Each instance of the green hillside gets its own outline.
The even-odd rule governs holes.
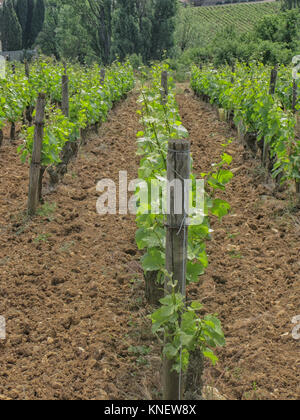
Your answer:
[[[265,15],[277,13],[279,11],[281,3],[279,2],[264,2],[266,3],[234,4],[213,6],[193,7],[183,8],[180,19],[181,25],[185,22],[189,21],[195,31],[198,26],[198,33],[204,42],[210,40],[217,31],[229,25],[234,25],[238,33],[250,31],[256,22]]]

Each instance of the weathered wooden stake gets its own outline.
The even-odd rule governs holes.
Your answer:
[[[47,170],[50,177],[50,189],[54,188],[67,172],[67,168],[69,163],[71,159],[78,151],[78,145],[77,141],[68,141],[64,145],[60,157],[61,161],[55,168],[51,166]],[[64,116],[69,117],[69,79],[67,75],[67,67],[65,63],[64,64],[65,73],[62,76],[62,103],[61,108]]]
[[[25,59],[24,64],[25,70],[25,74],[28,80],[30,77],[30,73],[29,64],[27,60],[28,59]]]
[[[62,75],[62,103],[61,110],[62,108],[62,112],[67,118],[69,115],[69,79],[66,73],[66,66],[65,69],[65,73],[66,74]]]
[[[163,296],[164,292],[162,286],[157,282],[157,278],[159,273],[158,271],[150,271],[145,273],[144,278],[145,276],[145,295],[148,303],[154,305],[159,305],[159,301]],[[163,71],[161,77],[161,85],[162,89],[160,90],[161,94],[161,102],[163,105],[167,103],[168,99],[168,75],[167,71]]]
[[[233,85],[234,81],[235,67],[235,62],[233,62],[231,69],[232,74],[231,77],[231,82]]]
[[[162,88],[161,93],[162,99],[162,103],[165,104],[167,103],[168,93],[169,93],[168,88],[168,72],[166,71],[162,71],[161,78],[161,86]]]
[[[300,206],[300,182],[296,182],[296,195],[297,201],[299,204]]]
[[[12,142],[15,138],[16,130],[15,123],[13,122],[11,123],[10,134],[10,139]]]
[[[270,95],[274,95],[276,90],[276,86],[278,70],[278,66],[276,65],[272,68],[271,73],[270,82],[269,93]]]
[[[187,223],[189,196],[186,180],[190,180],[190,170],[191,166],[190,153],[190,143],[186,140],[170,140],[167,161],[167,177],[168,181],[167,204],[166,248],[166,270],[172,277],[173,282],[177,281],[176,291],[186,297],[186,273],[187,251],[188,229]],[[183,385],[181,379],[181,375],[171,370],[175,361],[170,360],[165,357],[163,363],[163,394],[164,400],[178,400],[182,398],[183,392]],[[166,275],[165,282],[165,295],[171,294],[172,288],[169,284],[170,280]]]
[[[103,86],[105,82],[106,72],[106,71],[103,67],[100,72],[100,84]]]
[[[293,79],[293,83],[292,96],[292,110],[294,114],[296,112],[297,96],[297,83],[296,79]]]
[[[43,136],[43,131],[45,107],[45,94],[40,93],[38,97],[36,108],[35,128],[33,150],[31,163],[30,168],[29,192],[28,195],[28,214],[31,216],[35,214],[39,201],[40,171],[41,173],[41,159]]]
[[[296,119],[296,123],[295,132],[296,137],[299,137],[300,135],[300,118],[299,114],[296,109],[296,107],[298,99],[298,89],[297,80],[295,79],[293,79],[293,88],[292,105],[292,109]],[[300,204],[300,182],[295,181],[296,187],[296,198],[298,203]]]
[[[26,105],[25,116],[28,122],[29,126],[31,126],[33,121],[32,114],[33,110],[34,110],[32,106],[30,105],[28,105],[27,107]],[[30,80],[30,71],[29,64],[26,58],[24,62],[25,70],[25,74],[28,80]]]
[[[273,96],[275,93],[276,89],[277,75],[278,71],[278,67],[276,64],[273,69],[272,67],[270,81],[269,94]],[[264,141],[262,159],[262,163],[264,167],[267,167],[268,163],[268,160],[270,156],[270,146],[268,142],[266,141]]]

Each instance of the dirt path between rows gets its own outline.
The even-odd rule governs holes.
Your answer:
[[[139,263],[140,256],[135,244],[135,216],[101,216],[96,213],[97,192],[95,187],[98,180],[109,177],[118,183],[119,170],[127,170],[129,179],[136,179],[139,159],[136,155],[136,132],[140,130],[135,92],[112,111],[108,120],[81,150],[56,192],[45,196],[46,203],[41,213],[29,223],[24,219],[28,185],[28,167],[21,164],[15,147],[6,140],[0,151],[0,314],[7,320],[7,340],[0,342],[0,399],[160,399],[160,347],[151,332],[151,324],[147,316],[152,310],[145,304],[143,276]],[[258,182],[257,162],[243,159],[243,149],[234,141],[226,151],[234,156],[233,167],[236,176],[225,194],[232,207],[232,213],[221,223],[214,221],[214,236],[208,247],[210,265],[200,284],[188,287],[190,297],[204,302],[206,312],[219,312],[227,338],[227,347],[219,351],[220,363],[214,368],[207,364],[205,375],[206,384],[216,388],[228,398],[245,399],[267,398],[274,399],[294,399],[300,397],[299,380],[299,343],[291,338],[292,316],[300,315],[299,300],[299,214],[289,211],[288,202],[272,198],[269,191]],[[234,135],[225,124],[219,122],[209,106],[201,103],[190,94],[179,94],[178,101],[184,125],[190,132],[196,173],[204,172],[221,155],[223,142]]]
[[[200,102],[191,94],[181,94],[177,97],[183,123],[189,131],[196,173],[207,171],[212,163],[217,162],[224,149],[222,145],[232,138],[233,142],[226,151],[233,156],[232,168],[235,176],[228,188],[225,197],[232,207],[231,214],[224,218],[223,222],[214,221],[213,226],[214,232],[212,241],[208,245],[210,267],[201,280],[201,285],[192,285],[189,290],[191,297],[196,298],[204,303],[206,311],[219,313],[227,339],[227,346],[219,352],[220,361],[214,369],[207,364],[205,376],[205,384],[217,388],[226,398],[243,399],[300,399],[300,342],[292,339],[292,318],[300,314],[299,298],[300,294],[300,212],[292,211],[289,204],[289,197],[281,196],[274,198],[268,187],[263,185],[260,178],[259,162],[252,159],[244,159],[244,149],[239,145],[227,123],[219,122],[210,105]]]
[[[26,208],[28,184],[28,167],[20,163],[15,147],[6,143],[0,150],[0,228],[1,232],[0,243],[0,315],[5,316],[7,323],[7,340],[0,345],[0,398],[25,399],[150,399],[155,391],[159,375],[159,358],[151,352],[153,338],[150,331],[151,323],[146,317],[149,312],[143,301],[142,274],[135,242],[135,216],[101,216],[96,213],[96,202],[99,195],[95,187],[98,180],[106,178],[113,179],[118,184],[119,170],[127,170],[129,179],[137,179],[136,134],[140,129],[137,113],[136,94],[131,94],[127,100],[115,107],[108,120],[81,150],[56,192],[45,197],[47,203],[42,214],[29,223],[24,222],[23,215]]]

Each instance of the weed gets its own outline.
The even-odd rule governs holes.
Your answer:
[[[59,248],[59,252],[68,252],[75,244],[74,240],[69,242],[62,243],[64,244]]]
[[[236,259],[240,259],[244,258],[242,254],[233,250],[234,251],[230,251],[229,254],[231,258]]]
[[[34,240],[35,243],[44,242],[48,242],[48,238],[49,239],[51,235],[49,234],[39,234]]]
[[[46,202],[37,210],[37,215],[41,216],[39,217],[44,217],[49,219],[49,221],[53,221],[54,219],[53,215],[56,210],[56,203],[52,203]]]
[[[128,348],[128,352],[134,355],[139,356],[145,356],[149,354],[151,350],[148,346],[143,346],[143,345],[141,346],[131,346]]]
[[[234,239],[240,235],[240,232],[236,232],[238,233],[232,233],[234,234],[229,233],[227,234],[229,239]]]

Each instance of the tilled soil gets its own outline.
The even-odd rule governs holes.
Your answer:
[[[113,179],[118,184],[119,170],[127,170],[129,180],[136,179],[139,159],[136,155],[136,132],[141,129],[136,112],[136,94],[131,94],[126,101],[116,106],[97,134],[92,135],[70,166],[69,171],[56,191],[45,195],[45,205],[32,221],[25,218],[28,186],[28,167],[21,164],[15,147],[6,140],[0,151],[0,232],[0,312],[7,320],[7,339],[0,342],[0,399],[151,399],[160,397],[160,348],[151,332],[151,324],[147,316],[153,310],[145,303],[143,277],[139,262],[140,256],[135,244],[135,221],[132,215],[101,216],[96,213],[96,201],[100,194],[96,189],[97,182],[104,178]],[[291,337],[291,319],[300,313],[299,303],[299,213],[292,212],[288,199],[282,200],[273,197],[267,186],[263,186],[259,179],[258,163],[252,159],[245,160],[242,147],[235,140],[226,151],[234,157],[232,168],[236,176],[225,193],[233,211],[221,222],[213,221],[214,236],[208,247],[210,265],[200,284],[189,286],[189,297],[202,301],[207,312],[217,312],[221,318],[227,338],[227,346],[217,352],[221,360],[216,367],[206,366],[205,383],[217,389],[228,398],[243,399],[295,399],[300,397],[299,380],[299,343]],[[225,123],[218,122],[209,105],[201,103],[189,93],[177,95],[184,125],[190,132],[196,174],[207,170],[223,151],[222,144],[235,135]]]
[[[106,178],[112,179],[118,183],[119,170],[127,170],[129,180],[137,178],[138,160],[135,156],[136,148],[136,133],[140,128],[136,111],[136,95],[130,95],[128,99],[114,108],[108,120],[81,150],[79,155],[69,167],[69,171],[55,193],[46,195],[42,213],[31,221],[25,220],[28,184],[28,167],[20,163],[15,147],[7,143],[0,149],[1,205],[0,212],[1,244],[0,267],[0,314],[7,318],[7,340],[0,345],[0,398],[26,399],[148,399],[153,395],[152,379],[154,384],[159,376],[160,357],[146,354],[152,349],[151,322],[145,317],[150,311],[143,302],[142,277],[135,241],[135,225],[134,216],[100,216],[96,211],[96,202],[100,194],[96,190],[97,181]]]
[[[189,131],[196,173],[208,171],[212,163],[217,162],[224,151],[223,145],[232,138],[232,142],[225,151],[233,157],[232,169],[235,175],[224,196],[231,206],[231,214],[221,221],[213,221],[213,239],[207,246],[210,264],[205,275],[201,279],[201,284],[190,286],[189,291],[192,297],[201,300],[209,313],[218,313],[223,325],[227,343],[226,347],[218,352],[220,360],[214,369],[208,365],[205,374],[205,384],[218,389],[225,397],[232,399],[300,399],[300,342],[292,338],[292,318],[300,314],[299,298],[300,294],[300,245],[300,212],[292,208],[288,194],[280,194],[274,197],[268,184],[264,184],[261,174],[259,161],[251,158],[237,141],[234,132],[230,130],[228,124],[217,120],[216,113],[209,104],[201,103],[190,94],[177,95],[183,123]]]

